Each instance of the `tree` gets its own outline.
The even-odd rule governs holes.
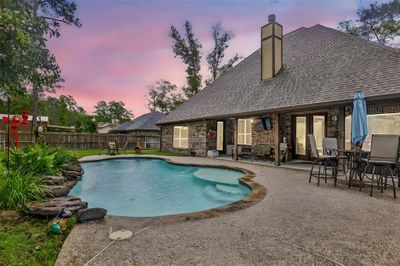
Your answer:
[[[147,104],[148,109],[152,112],[158,111],[164,114],[166,114],[170,112],[180,105],[184,100],[181,94],[177,93],[177,86],[165,80],[159,80],[154,84],[148,87]]]
[[[347,20],[339,23],[339,27],[340,29],[353,35],[359,36],[367,39],[376,41],[383,45],[396,45],[393,41],[395,38],[400,36],[400,0],[392,0],[391,2],[379,4],[377,3],[372,4],[367,8],[362,8],[357,11],[358,18],[354,20]]]
[[[24,0],[24,1],[30,9],[33,17],[38,21],[45,23],[45,29],[40,29],[33,26],[32,37],[36,40],[41,38],[45,35],[59,37],[61,32],[59,31],[61,24],[70,25],[81,26],[79,19],[75,15],[77,6],[74,1],[62,0]],[[43,49],[41,53],[36,53],[38,60],[33,61],[33,67],[34,69],[31,75],[32,93],[33,97],[32,110],[32,129],[36,128],[36,118],[38,110],[38,105],[40,93],[47,92],[53,92],[55,88],[59,87],[59,83],[63,82],[61,75],[61,70],[56,61],[54,56],[46,49]]]
[[[128,110],[125,108],[125,104],[121,101],[109,101],[111,102],[107,103],[104,101],[99,101],[95,107],[96,121],[99,122],[107,123],[116,124],[122,123],[128,121],[132,118],[133,118],[133,114]]]
[[[225,31],[222,27],[221,23],[217,23],[212,28],[212,35],[214,43],[214,48],[208,53],[207,58],[208,68],[212,76],[206,81],[207,86],[213,82],[221,75],[232,67],[234,63],[240,59],[239,55],[237,54],[225,65],[221,67],[222,60],[224,59],[225,53],[224,55],[225,50],[229,47],[230,40],[234,37],[232,32]]]
[[[32,68],[32,62],[36,61],[36,54],[43,48],[44,42],[44,38],[33,39],[31,35],[32,27],[42,31],[45,27],[45,23],[38,21],[32,17],[28,9],[24,6],[22,2],[18,0],[15,1],[1,0],[0,5],[0,89],[2,93],[9,96],[24,93],[26,88],[26,83],[30,76]]]
[[[202,46],[199,42],[195,37],[193,32],[191,23],[187,20],[184,25],[185,29],[185,38],[179,33],[175,26],[171,26],[169,35],[173,40],[173,51],[176,57],[180,57],[186,66],[186,77],[188,86],[183,89],[186,96],[190,97],[197,93],[200,89],[201,85],[200,65],[201,57],[200,50]]]

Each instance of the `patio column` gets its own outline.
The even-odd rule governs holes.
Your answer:
[[[276,145],[275,154],[275,159],[274,164],[278,166],[280,166],[280,114],[278,113],[276,114],[275,115],[275,128],[273,136],[275,145]]]
[[[238,160],[238,118],[235,118],[234,121],[234,160]]]

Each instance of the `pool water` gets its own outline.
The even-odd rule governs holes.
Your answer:
[[[176,214],[195,212],[223,206],[241,200],[252,192],[249,188],[239,183],[238,179],[244,176],[243,172],[219,168],[186,166],[171,164],[163,160],[144,158],[132,158],[128,159],[116,159],[85,163],[83,165],[85,172],[83,177],[68,194],[79,197],[88,203],[89,207],[101,207],[108,210],[108,214],[120,216],[139,217],[149,217]]]

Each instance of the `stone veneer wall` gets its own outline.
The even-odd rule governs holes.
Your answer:
[[[196,156],[206,156],[208,146],[207,135],[207,126],[208,122],[204,121],[197,121],[195,122],[183,123],[179,124],[169,125],[165,125],[162,127],[161,144],[161,149],[164,151],[188,151],[188,150],[196,152]],[[189,145],[189,149],[177,149],[173,147],[173,126],[189,126],[189,134],[188,139]]]

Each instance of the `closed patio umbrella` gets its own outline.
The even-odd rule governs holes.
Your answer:
[[[362,146],[368,134],[368,127],[367,110],[365,96],[363,92],[357,92],[354,97],[353,106],[352,118],[351,137],[351,142],[357,146]]]

